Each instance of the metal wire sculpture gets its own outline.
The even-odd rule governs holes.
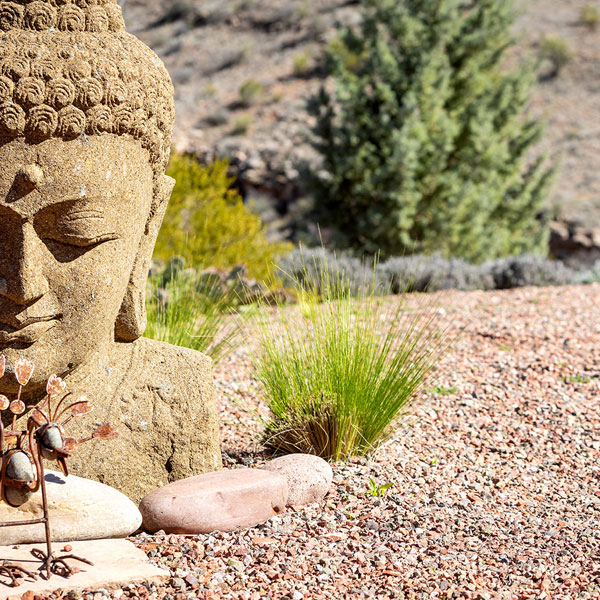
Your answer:
[[[50,520],[44,468],[44,460],[56,460],[64,475],[69,476],[66,460],[77,445],[93,439],[115,439],[118,434],[109,422],[100,426],[89,437],[78,440],[65,436],[64,428],[73,418],[88,414],[94,407],[87,399],[69,403],[70,392],[56,402],[57,398],[65,391],[65,381],[55,375],[51,375],[47,383],[45,397],[39,406],[26,406],[21,397],[22,391],[33,374],[34,366],[33,362],[20,359],[14,367],[14,373],[19,385],[17,396],[12,402],[5,396],[0,394],[0,411],[9,410],[12,415],[12,426],[7,430],[0,419],[0,454],[1,458],[0,487],[1,499],[8,505],[16,508],[22,505],[36,492],[41,489],[43,515],[36,519],[18,521],[0,522],[0,527],[9,527],[40,524],[44,524],[45,530],[46,552],[35,548],[31,553],[43,563],[40,567],[48,580],[54,574],[68,578],[78,570],[65,561],[70,558],[93,566],[89,560],[72,554],[57,556],[52,553]],[[37,580],[37,574],[26,569],[21,565],[5,561],[0,564],[0,582],[2,577],[8,578],[8,585],[16,588],[25,577]],[[16,417],[30,411],[25,429],[16,429]],[[4,377],[6,364],[4,355],[0,355],[0,378]]]

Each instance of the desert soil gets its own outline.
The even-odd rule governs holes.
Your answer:
[[[600,285],[551,288],[530,288],[498,292],[443,292],[435,295],[452,334],[461,332],[451,352],[439,364],[435,376],[401,423],[392,439],[373,458],[334,465],[334,485],[322,504],[291,510],[258,527],[233,533],[195,536],[139,536],[134,540],[156,562],[169,569],[172,576],[167,587],[133,586],[114,595],[121,598],[290,599],[347,598],[600,599]],[[257,440],[267,410],[251,371],[247,343],[217,367],[215,374],[221,412],[224,459],[228,467],[258,466],[266,459]],[[371,478],[378,484],[394,484],[382,498],[366,495]],[[101,600],[103,593],[86,595],[89,600]]]

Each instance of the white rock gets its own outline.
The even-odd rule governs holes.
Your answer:
[[[332,468],[326,461],[317,456],[306,454],[290,454],[268,462],[263,469],[279,473],[287,478],[289,490],[287,506],[301,506],[321,501],[329,490],[333,476]]]
[[[138,529],[142,522],[142,516],[132,501],[119,491],[101,483],[72,475],[65,477],[62,473],[46,470],[46,486],[49,504],[52,539],[56,541],[68,541],[126,537]],[[45,540],[43,524],[0,528],[0,545],[9,545],[41,542]],[[12,508],[0,501],[0,522],[36,519],[43,516],[42,510],[41,489],[19,508]]]

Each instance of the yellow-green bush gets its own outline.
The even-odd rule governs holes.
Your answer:
[[[600,12],[598,8],[595,4],[589,3],[582,8],[581,14],[581,22],[591,29],[595,30],[600,22]]]
[[[156,245],[155,258],[166,260],[174,256],[183,256],[187,266],[196,268],[217,267],[225,269],[244,264],[250,277],[267,281],[271,276],[274,261],[292,248],[288,243],[271,243],[267,240],[261,219],[244,204],[238,192],[230,187],[234,179],[227,177],[228,161],[218,160],[206,167],[200,165],[193,156],[173,154],[167,173],[177,180]]]
[[[552,35],[545,35],[540,42],[540,58],[549,60],[553,68],[552,75],[558,75],[563,68],[570,62],[573,57],[573,52],[567,41],[560,37]]]
[[[264,86],[261,82],[254,79],[249,79],[241,86],[239,91],[241,103],[245,106],[250,106],[258,103],[263,96],[265,91]]]

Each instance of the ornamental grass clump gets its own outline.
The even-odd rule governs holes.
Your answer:
[[[408,308],[406,295],[383,301],[371,292],[358,299],[351,297],[351,287],[341,277],[331,280],[324,271],[322,277],[329,292],[314,303],[312,310],[279,310],[276,318],[263,316],[257,323],[259,349],[254,358],[258,378],[264,389],[272,415],[266,426],[264,445],[278,452],[289,453],[299,452],[315,454],[327,459],[342,460],[371,453],[392,433],[394,423],[423,386],[430,372],[449,343],[440,320],[441,314],[433,296],[414,296]],[[304,285],[305,298],[318,298],[319,294]]]
[[[169,273],[166,281],[161,277],[150,280],[147,301],[147,327],[144,335],[150,338],[178,346],[190,348],[208,354],[215,363],[225,356],[233,347],[240,334],[240,320],[231,318],[231,314],[238,302],[235,292],[224,294],[216,282],[200,284],[184,270],[175,268]]]

